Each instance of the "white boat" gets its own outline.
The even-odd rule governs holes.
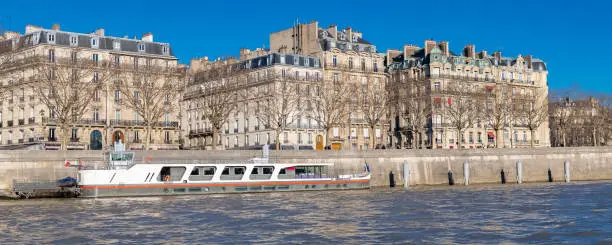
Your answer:
[[[245,162],[205,163],[134,163],[134,152],[107,152],[106,157],[106,164],[99,169],[87,170],[79,170],[77,181],[82,197],[144,196],[161,195],[175,195],[225,193],[326,190],[365,189],[370,187],[371,174],[366,163],[363,172],[359,174],[330,176],[330,170],[334,163],[272,163],[269,159],[266,147],[262,158],[253,158]]]

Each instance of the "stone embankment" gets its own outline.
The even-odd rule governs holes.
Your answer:
[[[362,151],[271,151],[271,157],[281,162],[305,162],[330,161],[336,164],[335,169],[339,172],[349,173],[363,171],[364,161],[369,164],[373,175],[372,186],[389,186],[391,175],[398,186],[404,182],[404,165],[410,169],[409,185],[444,185],[449,183],[449,172],[452,173],[455,184],[464,184],[466,171],[465,162],[469,163],[468,175],[470,184],[500,183],[502,169],[508,183],[516,182],[518,174],[516,161],[521,161],[522,182],[545,182],[549,180],[548,170],[550,169],[552,180],[557,181],[565,181],[565,169],[564,162],[568,162],[572,181],[612,180],[612,147],[587,147],[583,148],[505,149],[443,150],[384,150]],[[80,160],[87,164],[103,163],[103,155],[98,151],[78,151],[60,152],[38,151],[0,151],[0,195],[9,191],[14,180],[23,181],[37,181],[54,180],[69,176],[76,176],[76,169],[63,167],[65,159],[76,164]],[[260,151],[143,151],[137,153],[136,162],[149,158],[154,162],[194,162],[239,160],[262,155]]]

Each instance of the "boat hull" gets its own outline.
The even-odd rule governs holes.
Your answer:
[[[322,180],[300,181],[277,181],[255,182],[243,183],[245,182],[223,183],[171,183],[149,184],[119,185],[100,185],[80,186],[81,197],[91,198],[92,197],[112,197],[135,196],[152,196],[175,195],[195,195],[210,194],[233,193],[281,192],[292,191],[306,191],[339,190],[364,189],[370,188],[370,179],[358,179],[356,180]]]

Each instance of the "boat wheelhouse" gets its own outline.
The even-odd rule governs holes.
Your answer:
[[[134,152],[107,152],[107,164],[100,169],[84,170],[79,171],[78,182],[82,197],[136,196],[201,194],[222,193],[259,192],[286,191],[364,189],[370,187],[370,174],[367,165],[362,173],[347,175],[332,174],[334,164],[329,162],[309,163],[273,163],[269,161],[267,148],[265,148],[263,157],[250,159],[246,161],[215,163],[194,161],[193,163],[156,163],[152,162],[134,163]]]

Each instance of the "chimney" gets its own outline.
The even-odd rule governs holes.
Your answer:
[[[475,58],[475,46],[473,44],[469,44],[465,46],[463,52],[465,57],[474,58]]]
[[[153,40],[153,34],[151,32],[144,34],[142,37],[142,41],[151,42],[153,42],[154,38]]]
[[[332,25],[326,28],[327,33],[328,32],[335,38],[337,39],[337,34],[338,34],[337,30],[337,26],[336,25]]]
[[[439,43],[438,46],[444,55],[449,56],[450,54],[449,49],[449,45],[448,41],[443,41]]]
[[[432,40],[426,40],[425,43],[425,56],[427,56],[430,52],[436,45],[436,41]]]
[[[101,36],[105,36],[105,30],[102,28],[97,29],[95,31],[95,35]]]
[[[399,50],[388,49],[386,54],[386,64],[388,65],[393,63],[393,58],[403,53]]]
[[[497,51],[493,53],[496,63],[499,64],[501,63],[501,52],[499,51]]]
[[[58,24],[53,24],[52,29],[52,30],[57,31],[61,30],[60,29],[60,25]]]
[[[404,56],[404,60],[407,60],[407,58],[412,56],[419,48],[418,46],[410,44],[406,44],[408,45],[404,45],[404,53],[403,51]]]
[[[345,27],[346,33],[346,40],[350,42],[352,42],[353,31],[351,27],[347,27],[346,29]]]
[[[533,64],[532,60],[532,58],[533,60],[532,55],[528,55],[524,57],[524,59],[526,63],[528,68],[531,69],[532,69],[532,62]]]
[[[42,30],[42,28],[41,27],[29,24],[29,25],[26,26],[26,28],[25,32],[26,34]]]

